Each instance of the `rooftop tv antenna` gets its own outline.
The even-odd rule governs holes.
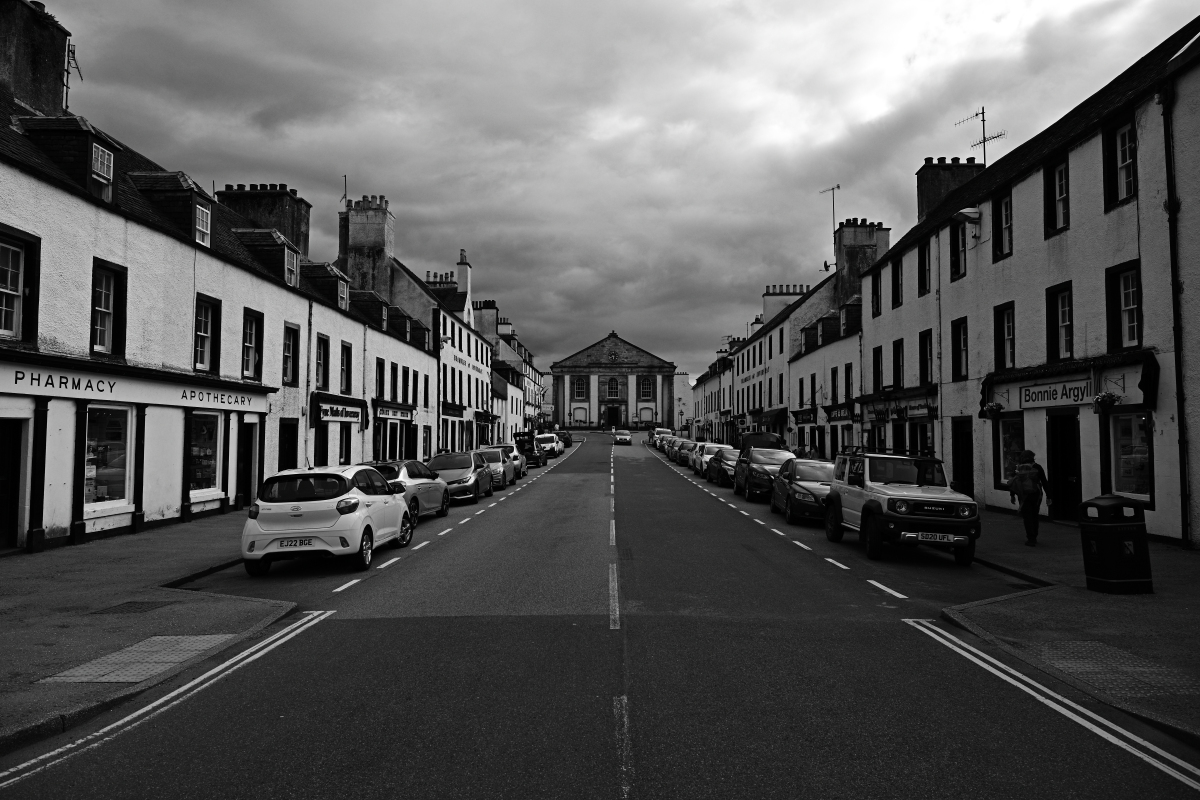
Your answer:
[[[990,136],[986,132],[986,110],[982,105],[980,111],[956,123],[955,126],[960,126],[974,119],[978,118],[981,123],[981,138],[969,146],[973,149],[978,147],[982,147],[983,164],[986,168],[987,161],[986,148],[986,144],[990,141],[1006,138],[1007,132],[1003,130]]]
[[[82,82],[83,79],[81,70],[76,57],[76,45],[69,42],[67,50],[67,58],[65,68],[63,102],[64,111],[69,109],[70,73],[73,67]]]
[[[831,220],[836,243],[836,232],[837,228],[836,215],[836,192],[841,188],[839,183],[831,187],[819,191],[820,194],[831,193]],[[825,262],[825,270],[828,271],[829,267],[828,262]],[[836,246],[835,248],[835,261],[836,259]]]

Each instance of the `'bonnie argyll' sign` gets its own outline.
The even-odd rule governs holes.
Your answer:
[[[202,408],[225,408],[264,413],[267,409],[266,396],[234,392],[212,391],[165,381],[158,381],[120,376],[89,373],[75,370],[21,366],[0,363],[0,392],[99,401]]]
[[[1093,395],[1091,379],[1019,387],[1020,408],[1032,408],[1073,405],[1081,405],[1091,402]]]

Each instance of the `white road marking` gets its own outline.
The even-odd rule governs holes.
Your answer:
[[[376,567],[377,570],[381,570],[400,560],[400,557],[395,557],[384,563]]]
[[[1110,721],[1073,702],[968,644],[957,637],[933,625],[932,620],[918,619],[904,619],[905,623],[921,631],[935,640],[1066,717],[1178,780],[1193,789],[1200,790],[1200,783],[1156,758],[1151,753],[1199,777],[1200,769],[1163,750]],[[1151,752],[1139,751],[1129,741]],[[1126,738],[1129,742],[1118,739],[1115,733]]]
[[[615,494],[615,486],[611,485],[610,486],[610,494],[616,495]]]
[[[426,540],[417,545],[413,548],[414,551],[420,549],[430,543]]]
[[[765,525],[765,523],[758,519],[754,519],[755,522],[761,525]]]
[[[750,516],[749,513],[744,510],[739,510],[743,515]]]
[[[489,508],[494,507],[497,505],[497,502],[494,502],[489,505]],[[501,499],[503,499],[502,497]]]
[[[620,629],[617,565],[614,563],[609,565],[609,581],[610,603],[610,630]]]
[[[735,508],[736,510],[737,506],[733,503],[728,503],[729,506]]]
[[[475,515],[478,515],[483,513],[488,509],[482,509],[476,512],[475,511]]]
[[[806,550],[811,551],[812,548],[796,540],[792,540],[792,543]]]
[[[505,497],[500,498],[500,502],[502,502],[507,499],[507,496]]]
[[[632,746],[630,736],[628,701],[627,696],[614,697],[613,707],[616,726],[616,739],[619,762],[621,798],[626,799],[630,797],[633,778]]]
[[[615,498],[610,500],[610,511],[615,512]]]
[[[361,579],[353,579],[347,583],[333,590],[334,593],[341,592],[346,589],[361,581]]]
[[[472,517],[467,517],[462,520],[458,523],[459,525],[464,524],[472,520],[474,518]]]
[[[1,772],[0,780],[29,769],[23,773],[0,782],[0,790],[58,764],[74,756],[97,747],[180,703],[306,630],[335,613],[334,611],[308,611],[303,618],[232,657],[221,664],[146,706],[107,726],[88,735]]]
[[[850,568],[830,558],[825,558],[825,560],[834,565],[840,568],[846,570]]]
[[[787,535],[782,532],[776,529],[772,528],[771,531],[779,535],[783,536]]]
[[[441,536],[452,531],[452,528],[448,528],[436,535]]]
[[[610,520],[610,546],[615,546],[615,520]]]
[[[874,580],[868,579],[867,582],[888,593],[900,599],[908,599],[908,597]]]

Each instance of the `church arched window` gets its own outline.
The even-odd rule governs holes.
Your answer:
[[[614,377],[608,380],[608,398],[613,399],[618,399],[620,396],[618,379]]]

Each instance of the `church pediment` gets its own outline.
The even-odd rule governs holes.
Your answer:
[[[603,339],[551,365],[550,369],[552,373],[561,373],[574,371],[584,371],[593,372],[607,369],[617,371],[669,372],[674,373],[675,365],[621,338],[613,332]]]

